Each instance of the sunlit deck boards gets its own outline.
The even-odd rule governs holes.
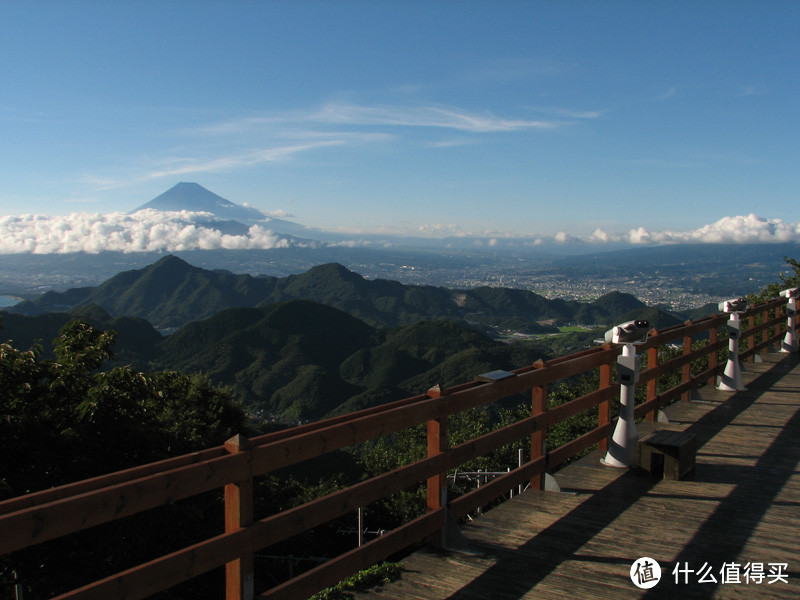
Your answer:
[[[800,360],[795,356],[767,355],[765,362],[749,366],[744,378],[749,391],[734,393],[703,389],[700,402],[672,406],[667,412],[671,422],[662,427],[690,431],[698,436],[696,476],[690,481],[656,481],[630,470],[601,467],[596,453],[556,474],[564,493],[528,492],[489,512],[464,528],[465,537],[482,555],[416,553],[403,562],[406,570],[400,580],[359,598],[426,599],[496,599],[540,598],[549,599],[609,598],[800,598]],[[663,570],[661,582],[649,591],[635,588],[628,575],[633,562],[644,555],[658,560]],[[698,583],[699,573],[681,574],[677,585],[672,572],[676,565],[705,573],[706,562],[717,583]],[[769,577],[771,563],[788,563],[780,572],[785,582]],[[762,564],[765,576],[760,584],[744,577]],[[722,583],[721,570],[726,562],[739,565],[727,568],[727,583]]]

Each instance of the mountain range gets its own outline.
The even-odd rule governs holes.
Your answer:
[[[505,329],[520,331],[557,331],[557,325],[569,323],[608,324],[637,317],[648,318],[661,327],[680,321],[681,317],[644,304],[631,295],[613,292],[589,303],[549,299],[523,290],[484,287],[468,290],[406,285],[386,280],[368,280],[338,264],[321,265],[301,274],[281,278],[244,275],[201,269],[169,255],[142,269],[122,272],[98,286],[72,289],[62,293],[50,292],[2,313],[3,336],[22,348],[57,337],[58,328],[72,318],[83,318],[98,327],[118,331],[114,364],[130,364],[141,370],[163,369],[205,373],[230,388],[252,411],[285,421],[310,420],[354,410],[417,393],[437,383],[450,385],[495,369],[510,369],[544,357],[540,346],[504,343],[486,334]],[[172,334],[163,336],[151,323],[171,327]],[[578,342],[585,343],[595,334],[588,331]]]
[[[225,309],[239,307],[264,307],[281,301],[305,299],[337,308],[373,326],[381,327],[407,325],[426,319],[448,319],[468,323],[487,332],[503,329],[529,333],[554,332],[559,325],[605,325],[634,311],[647,309],[646,305],[630,294],[611,292],[587,303],[557,299],[549,299],[530,291],[509,288],[481,287],[468,290],[457,290],[443,287],[409,285],[383,279],[369,280],[337,263],[319,265],[301,274],[282,277],[254,276],[196,267],[175,256],[169,255],[146,267],[122,272],[94,287],[73,288],[62,292],[47,292],[36,299],[22,302],[10,308],[10,312],[28,315],[67,311],[94,303],[114,317],[127,316],[144,318],[161,331],[171,331],[191,321],[208,318]],[[659,323],[662,327],[681,320],[673,315],[670,323]],[[665,311],[662,320],[671,320]]]

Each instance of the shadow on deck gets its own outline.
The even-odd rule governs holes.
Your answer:
[[[563,493],[528,491],[470,523],[463,530],[466,539],[483,556],[449,553],[418,552],[404,561],[405,572],[399,581],[357,598],[449,599],[542,598],[794,598],[800,597],[800,374],[800,359],[795,355],[770,354],[763,363],[748,364],[744,379],[749,390],[735,393],[704,389],[697,401],[679,403],[666,409],[670,422],[657,427],[692,432],[698,439],[696,474],[691,480],[679,481],[656,480],[635,470],[607,468],[599,464],[600,454],[593,453],[556,474]],[[661,582],[650,590],[637,589],[630,579],[631,565],[638,557],[653,557],[662,566]],[[757,583],[758,566],[763,567],[763,579]],[[673,570],[680,566],[677,583]],[[642,425],[640,435],[649,429]]]

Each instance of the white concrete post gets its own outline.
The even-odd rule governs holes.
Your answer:
[[[636,465],[638,438],[638,433],[634,417],[635,393],[635,386],[639,379],[639,357],[635,352],[635,346],[631,343],[624,345],[622,353],[618,359],[618,377],[620,384],[620,401],[621,405],[620,414],[606,455],[601,461],[603,465],[614,467],[632,467]]]
[[[739,357],[739,340],[741,333],[741,322],[738,312],[731,312],[727,326],[729,338],[729,356],[724,371],[717,388],[723,391],[743,391],[747,389],[743,382]]]
[[[787,310],[787,332],[781,345],[781,352],[788,353],[798,353],[798,340],[795,334],[797,311],[797,300],[795,295],[790,294],[798,290],[787,290],[781,294],[783,295],[785,292],[788,297]]]

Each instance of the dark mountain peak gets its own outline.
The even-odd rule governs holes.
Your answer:
[[[192,265],[180,258],[171,254],[169,254],[141,270],[142,272],[163,270],[181,270],[188,271],[199,270],[199,268]]]
[[[591,304],[594,306],[602,307],[611,312],[622,312],[639,308],[646,306],[643,302],[631,294],[617,291],[612,291],[597,298]]]
[[[351,282],[361,282],[365,281],[364,277],[357,273],[348,269],[340,263],[328,263],[313,267],[307,271],[307,275],[315,277],[328,278],[336,278]]]
[[[372,332],[372,328],[365,323],[345,312],[331,306],[304,299],[295,299],[274,304],[264,309],[269,319],[276,327],[297,332],[314,332],[320,330],[328,330],[341,326],[344,331],[350,328],[358,328]]]
[[[348,290],[351,292],[355,290],[362,292],[366,280],[360,275],[337,263],[329,263],[316,266],[301,274],[290,276],[287,280],[286,291],[299,297],[305,296],[317,301],[324,297],[343,293]]]
[[[99,323],[104,325],[112,319],[108,312],[96,303],[91,303],[75,307],[69,313],[72,318],[83,319],[93,322]]]

